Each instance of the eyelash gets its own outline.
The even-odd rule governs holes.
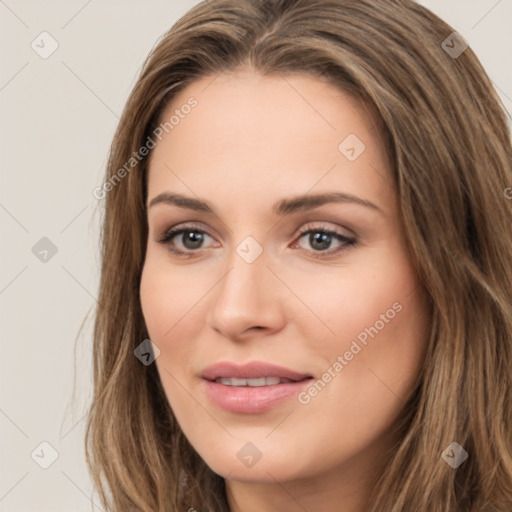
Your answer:
[[[321,258],[335,255],[357,244],[357,239],[348,237],[336,231],[320,226],[314,226],[308,223],[298,234],[296,240],[292,245],[296,245],[301,238],[308,234],[315,233],[321,233],[327,235],[336,239],[344,244],[333,250],[317,251],[305,251],[312,252],[314,258]],[[164,232],[162,236],[157,242],[168,246],[168,250],[175,255],[183,257],[190,257],[195,253],[200,251],[200,249],[196,250],[182,251],[172,247],[171,243],[178,235],[189,232],[193,232],[207,235],[211,237],[206,231],[193,224],[183,226],[170,228]]]

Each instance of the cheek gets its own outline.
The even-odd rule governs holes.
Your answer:
[[[400,303],[401,309],[377,337],[368,342],[369,347],[367,365],[375,377],[401,400],[405,401],[421,369],[427,345],[430,328],[430,324],[427,312],[427,302],[421,288],[417,289],[401,298]]]
[[[317,283],[326,292],[311,299],[319,308],[323,302],[322,317],[333,332],[321,338],[315,345],[312,358],[320,356],[325,367],[319,371],[335,373],[335,377],[322,393],[326,399],[337,401],[346,410],[355,405],[354,398],[358,397],[359,404],[367,404],[369,409],[394,400],[406,399],[420,371],[426,347],[429,329],[426,301],[413,268],[400,251],[390,251],[386,256],[379,254],[372,264],[368,261],[364,263],[361,272],[354,272],[337,280],[338,284],[332,282]],[[336,369],[332,368],[335,363],[340,363],[339,356],[343,359]],[[329,375],[324,374],[329,383]]]
[[[200,310],[200,300],[207,289],[207,283],[203,283],[196,277],[176,269],[170,270],[168,263],[156,257],[149,255],[143,269],[140,285],[140,297],[143,314],[150,337],[156,343],[171,340],[176,337],[176,332],[185,328],[193,328],[197,322],[190,321]]]
[[[421,297],[415,292],[404,298],[393,308],[387,295],[383,294],[380,300],[372,295],[372,300],[368,305],[368,311],[354,306],[352,317],[341,315],[337,325],[338,335],[332,337],[330,345],[325,342],[318,350],[322,351],[325,367],[316,384],[316,389],[308,390],[309,397],[303,396],[304,410],[303,429],[315,431],[319,438],[330,439],[343,433],[343,440],[336,443],[320,443],[316,450],[326,460],[341,460],[351,451],[370,444],[390,428],[413,390],[420,371],[426,346],[428,328]],[[378,317],[382,312],[388,322]],[[321,423],[317,418],[326,418]]]
[[[399,325],[400,319],[408,315],[411,309],[415,310],[416,306],[407,307],[407,315],[401,312],[414,296],[414,291],[418,284],[414,270],[403,254],[393,248],[386,247],[381,250],[369,251],[365,258],[358,261],[347,260],[346,266],[327,272],[318,272],[313,280],[309,274],[294,277],[294,291],[324,324],[323,328],[319,321],[316,326],[321,328],[324,340],[321,346],[329,347],[339,350],[349,347],[352,340],[358,336],[364,341],[365,336],[369,338],[368,329],[375,333],[374,325],[380,333],[389,333]],[[304,318],[313,317],[306,310]],[[296,308],[304,307],[297,302]]]
[[[159,348],[160,354],[155,362],[169,403],[174,411],[186,410],[188,416],[195,416],[194,408],[190,406],[189,396],[185,393],[180,385],[190,376],[191,368],[195,353],[193,340],[197,337],[201,327],[201,323],[198,317],[203,314],[200,298],[204,293],[197,284],[197,280],[190,282],[190,277],[176,271],[169,272],[168,265],[155,259],[147,258],[141,277],[140,288],[140,295],[141,305],[149,337]],[[187,283],[196,283],[196,286],[187,286]]]
[[[353,408],[354,418],[367,413],[375,420],[379,417],[383,420],[392,417],[405,402],[413,388],[421,368],[427,344],[429,328],[426,304],[422,291],[405,277],[401,285],[381,280],[378,289],[359,290],[359,295],[353,296],[351,301],[347,302],[347,308],[335,326],[338,335],[331,337],[331,344],[324,343],[323,350],[328,356],[329,365],[326,370],[341,358],[342,369],[338,366],[337,376],[325,397],[339,404],[339,411],[342,416]],[[389,287],[384,284],[396,285]]]
[[[156,344],[160,351],[156,364],[172,407],[184,391],[177,382],[184,382],[198,369],[193,366],[197,363],[198,348],[196,343],[205,327],[205,320],[209,306],[208,293],[219,278],[213,269],[207,267],[201,272],[185,267],[171,266],[164,255],[149,250],[142,273],[140,285],[140,297],[142,310],[149,337]],[[187,393],[182,396],[187,399]]]

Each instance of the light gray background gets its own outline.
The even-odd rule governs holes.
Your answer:
[[[98,203],[91,191],[101,183],[109,145],[126,99],[146,56],[163,33],[197,1],[88,0],[56,1],[0,0],[0,37],[1,59],[0,82],[2,183],[0,190],[0,211],[2,246],[2,262],[0,274],[1,340],[0,377],[0,512],[46,512],[103,510],[91,504],[92,488],[83,453],[84,415],[91,396],[91,315],[96,299],[98,276]],[[486,68],[509,113],[512,108],[512,0],[431,0],[421,2],[451,24],[469,43]],[[58,49],[45,60],[30,45],[45,30],[58,42]],[[31,250],[42,237],[48,237],[59,251],[42,263]],[[38,446],[44,441],[53,445],[59,456],[47,470],[35,463],[49,461],[50,449]],[[74,347],[80,324],[89,311],[89,319],[79,340],[75,368]],[[77,387],[74,403],[71,398],[75,371]]]

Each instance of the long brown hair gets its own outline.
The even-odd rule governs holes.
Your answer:
[[[169,407],[155,365],[145,366],[134,356],[134,348],[148,337],[140,305],[139,286],[147,239],[146,176],[148,157],[126,164],[154,132],[161,115],[175,95],[194,80],[249,64],[262,75],[301,73],[324,78],[372,106],[379,117],[392,165],[410,253],[431,302],[432,318],[429,344],[421,378],[396,425],[402,441],[389,456],[387,470],[375,485],[372,511],[401,512],[510,512],[512,508],[512,201],[506,191],[512,187],[512,151],[509,131],[503,107],[479,61],[450,26],[423,7],[407,0],[209,0],[196,5],[167,32],[150,54],[128,100],[112,144],[104,188],[98,196],[104,200],[100,291],[94,331],[94,395],[90,410],[85,443],[87,461],[105,509],[117,512],[198,510],[229,511],[223,479],[210,470],[186,440]],[[440,455],[454,441],[467,451],[468,459],[455,470]]]

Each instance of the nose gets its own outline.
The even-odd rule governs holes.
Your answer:
[[[235,252],[229,263],[229,269],[222,279],[212,291],[211,306],[208,312],[207,319],[208,325],[223,336],[232,340],[240,341],[252,337],[256,334],[265,335],[279,331],[285,325],[284,299],[285,291],[283,286],[267,266],[268,262],[264,251],[254,262],[248,263]]]

